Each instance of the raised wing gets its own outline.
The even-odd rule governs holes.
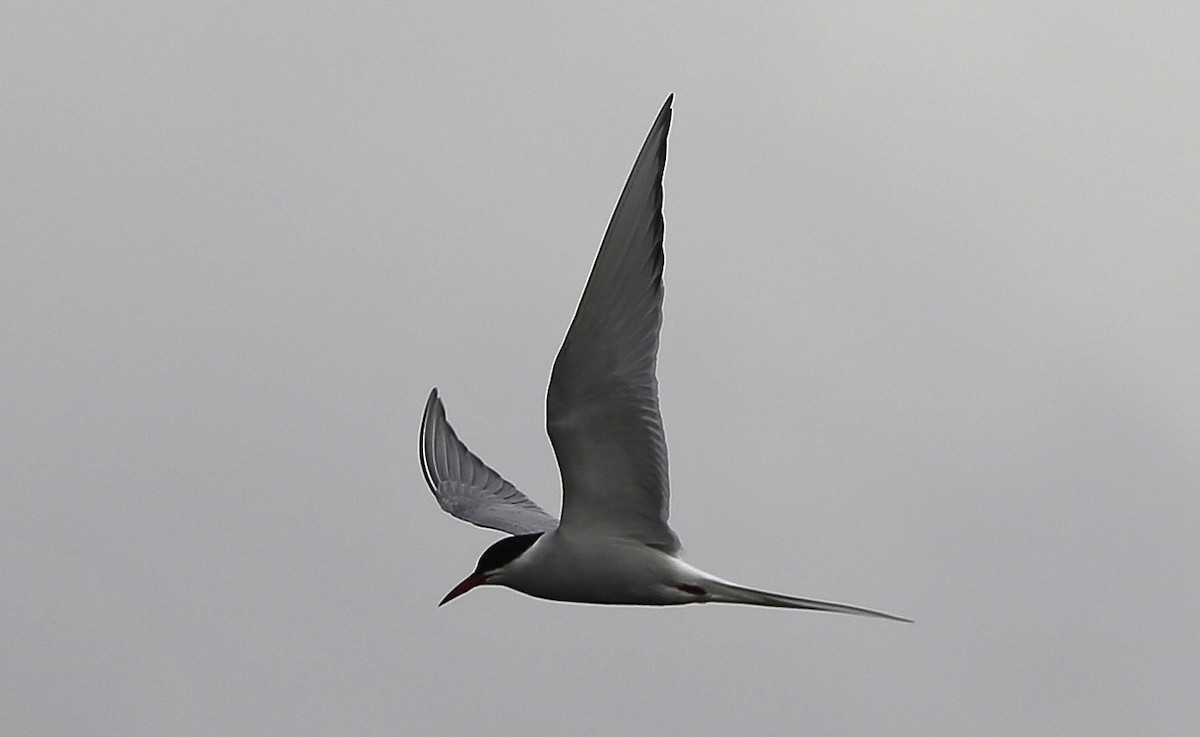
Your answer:
[[[669,496],[667,451],[659,406],[655,369],[661,322],[663,253],[662,183],[672,99],[668,98],[654,123],[637,158],[609,224],[572,323],[553,367],[547,398],[547,429],[559,463],[563,484],[562,531],[585,530],[590,534],[608,534],[634,539],[667,552],[678,551],[679,541],[668,526]]]
[[[435,388],[428,397],[421,426],[420,459],[426,481],[443,510],[458,518],[479,526],[503,531],[514,535],[548,531],[557,527],[558,522],[488,466],[462,443],[446,419],[444,407]]]

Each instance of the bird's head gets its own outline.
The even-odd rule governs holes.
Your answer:
[[[479,560],[474,572],[453,588],[440,602],[440,606],[478,586],[486,584],[498,584],[503,583],[505,569],[533,545],[543,532],[512,536],[499,540],[484,551]]]

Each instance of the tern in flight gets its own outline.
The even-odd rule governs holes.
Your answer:
[[[836,612],[911,621],[864,608],[761,591],[737,585],[696,568],[679,558],[680,542],[668,524],[669,493],[667,451],[657,392],[656,361],[661,323],[663,255],[662,182],[673,99],[669,96],[646,137],[612,216],[575,315],[554,364],[547,394],[547,430],[560,467],[562,490],[561,520],[556,520],[467,449],[450,426],[436,388],[428,396],[420,432],[420,458],[425,479],[443,510],[465,521],[510,534],[485,550],[474,571],[446,595],[439,606],[480,585],[500,585],[542,599],[598,604],[655,606],[715,602]]]

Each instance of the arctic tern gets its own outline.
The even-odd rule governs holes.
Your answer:
[[[436,388],[428,396],[420,431],[420,458],[425,480],[445,512],[476,525],[510,533],[483,552],[474,571],[444,597],[439,606],[480,585],[500,585],[542,599],[599,604],[655,606],[715,602],[824,611],[911,621],[894,615],[848,605],[784,595],[743,587],[702,571],[679,558],[680,543],[668,523],[669,504],[667,451],[657,392],[656,361],[661,323],[663,254],[662,184],[673,95],[662,107],[640,151],[610,221],[573,320],[553,366],[547,397],[547,429],[560,469],[563,495],[561,521],[552,517],[469,450],[452,430]]]

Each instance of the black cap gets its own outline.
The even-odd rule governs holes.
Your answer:
[[[539,532],[508,537],[498,541],[485,550],[479,559],[475,574],[485,574],[501,568],[514,560],[532,546],[543,533]]]

